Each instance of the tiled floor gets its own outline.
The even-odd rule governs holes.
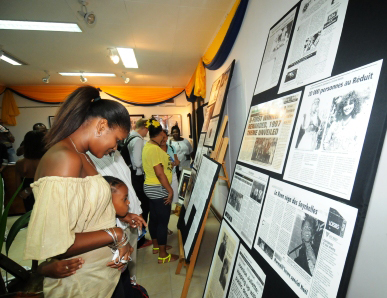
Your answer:
[[[147,290],[151,298],[159,297],[166,298],[176,298],[181,297],[182,290],[184,285],[186,274],[186,270],[184,266],[179,275],[175,274],[178,262],[174,262],[165,264],[157,264],[157,255],[152,255],[152,246],[138,250],[138,258],[137,281],[141,285]],[[196,264],[187,297],[192,298],[202,297],[213,254],[220,225],[217,219],[210,213],[206,225]],[[176,224],[179,217],[171,214],[169,228],[175,233],[168,237],[168,244],[174,247],[168,252],[178,254],[178,241]]]
[[[178,262],[167,263],[158,265],[157,256],[152,254],[152,245],[138,251],[137,281],[141,285],[145,287],[151,298],[155,298],[159,297],[166,298],[175,298],[181,296],[186,274],[186,270],[184,266],[179,275],[175,274]],[[220,225],[217,219],[210,213],[206,225],[193,276],[187,297],[190,298],[202,297],[215,245]],[[31,266],[31,261],[24,261],[23,258],[27,229],[20,231],[13,243],[10,250],[9,257],[23,266]],[[174,247],[168,252],[178,254],[178,240],[176,227],[178,218],[176,215],[171,215],[169,227],[174,233],[168,237],[168,244]],[[19,217],[9,217],[6,225],[10,228],[14,221]]]

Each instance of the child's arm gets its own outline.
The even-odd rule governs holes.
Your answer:
[[[46,277],[57,278],[64,278],[75,274],[77,270],[81,268],[85,261],[81,258],[73,258],[75,259],[63,260],[51,259],[50,261],[46,261],[40,264],[37,270],[38,274],[42,275]]]

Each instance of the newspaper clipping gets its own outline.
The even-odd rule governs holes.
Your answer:
[[[269,31],[269,35],[260,71],[256,87],[254,94],[257,94],[267,90],[277,85],[279,80],[281,71],[284,61],[286,50],[287,49],[296,11],[295,7],[284,19],[273,28]]]
[[[278,173],[282,173],[285,158],[287,151],[296,113],[301,95],[301,91],[300,92],[289,95],[263,103],[251,107],[246,128],[244,134],[238,160],[248,164]]]
[[[244,297],[253,298],[261,298],[263,293],[266,277],[266,275],[244,247],[245,246],[241,245],[237,259],[233,276],[228,297],[231,298],[246,298]]]
[[[377,86],[382,63],[382,60],[364,66],[306,87],[295,130],[285,171],[284,179],[346,199],[350,199],[367,128]]]
[[[254,247],[299,297],[336,297],[353,232],[357,214],[357,209],[330,199],[271,178],[270,181]]]
[[[252,248],[255,235],[266,189],[269,178],[269,176],[243,166],[237,164],[231,186],[225,212],[225,218],[228,222],[242,238],[249,247]]]
[[[200,136],[199,141],[197,147],[196,153],[194,161],[193,166],[197,171],[200,169],[201,162],[203,157],[203,155],[208,153],[208,148],[203,146],[206,135],[207,134],[203,133]]]
[[[212,187],[214,179],[215,179],[220,167],[220,165],[209,158],[204,156],[201,167],[194,184],[192,192],[184,218],[185,224],[187,224],[192,210],[194,206],[196,213],[189,231],[187,241],[186,241],[184,245],[185,257],[187,258],[191,249],[192,243],[193,238],[197,231],[200,226],[202,216],[205,211],[206,203],[211,195]]]
[[[336,56],[348,4],[348,0],[305,0],[302,1],[295,28],[279,89],[279,94],[330,76]]]
[[[226,297],[228,287],[233,266],[234,266],[235,261],[239,244],[239,239],[228,225],[227,223],[223,221],[220,230],[210,269],[204,294],[204,297],[213,298],[217,298]]]

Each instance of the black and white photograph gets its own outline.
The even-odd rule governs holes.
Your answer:
[[[251,160],[260,162],[262,163],[271,165],[273,160],[277,143],[278,139],[279,138],[257,138],[255,143],[253,152],[251,158]]]
[[[225,254],[227,249],[227,245],[228,237],[226,233],[223,233],[222,238],[221,236],[222,241],[219,247],[218,252],[218,256],[223,262]]]
[[[254,181],[252,187],[250,195],[250,197],[254,200],[259,203],[261,203],[264,195],[264,192],[266,185],[257,181]]]
[[[192,192],[195,183],[196,181],[197,173],[194,169],[191,171],[191,175],[188,183],[187,186],[185,193],[184,200],[184,204],[185,208],[187,208]]]
[[[326,133],[323,142],[323,148],[325,151],[340,152],[344,151],[347,152],[352,148],[356,148],[359,139],[357,127],[360,125],[358,116],[362,111],[362,106],[367,103],[369,96],[369,91],[361,93],[353,90],[341,96],[334,97],[332,103],[328,120]]]
[[[322,236],[324,229],[324,222],[317,219],[306,213],[300,212],[296,217],[289,246],[288,256],[299,266],[307,273],[311,276],[313,276],[314,269],[316,264]]]
[[[285,78],[285,82],[288,82],[295,79],[296,78],[298,69],[295,69],[287,73]]]
[[[274,250],[268,245],[267,245],[265,241],[264,241],[260,238],[258,238],[258,242],[257,242],[259,247],[268,255],[270,259],[272,259],[274,254]]]
[[[211,119],[209,124],[205,140],[204,142],[204,146],[206,146],[212,148],[214,147],[216,140],[216,136],[219,124],[219,116]]]
[[[228,258],[225,258],[223,262],[223,263],[219,278],[219,281],[224,291],[226,285],[228,273],[229,271],[230,262]]]
[[[321,145],[321,141],[324,130],[325,124],[325,118],[320,119],[320,114],[326,114],[326,110],[320,111],[320,98],[315,98],[311,106],[309,113],[304,113],[302,116],[302,121],[300,126],[296,144],[297,149],[313,151],[319,149]]]
[[[186,175],[183,175],[182,179],[183,179],[181,187],[179,190],[179,195],[180,197],[184,197],[186,192],[190,176],[191,175],[184,174]]]
[[[321,34],[321,30],[310,36],[305,40],[304,49],[304,55],[308,54],[316,49],[319,43]]]
[[[228,203],[232,206],[233,206],[235,210],[239,212],[240,211],[243,198],[243,194],[240,193],[233,188],[230,190],[229,199]]]
[[[293,23],[293,20],[290,21],[290,22],[285,25],[277,34],[277,35],[274,40],[273,44],[273,48],[272,51],[274,52],[280,49],[281,47],[286,46],[287,46],[290,36]]]

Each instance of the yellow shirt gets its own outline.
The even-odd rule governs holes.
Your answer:
[[[170,184],[171,184],[172,180],[172,169],[173,169],[171,161],[168,154],[164,151],[158,146],[147,142],[144,147],[142,153],[142,161],[143,167],[145,174],[145,184],[150,185],[159,185],[161,184],[154,171],[154,166],[161,164],[163,168],[165,174]]]

